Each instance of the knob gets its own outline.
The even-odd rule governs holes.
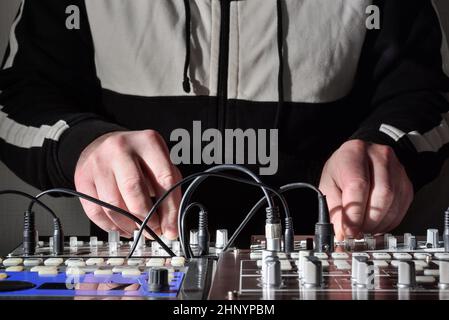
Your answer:
[[[449,289],[449,261],[440,261],[439,264],[439,287],[444,290]]]
[[[145,243],[144,237],[143,234],[139,237],[138,238],[139,230],[134,230],[133,235],[133,239],[134,243],[137,243],[137,249],[142,249],[144,247]]]
[[[415,263],[412,261],[400,261],[398,265],[398,284],[397,284],[399,288],[412,288],[416,286],[416,278]]]
[[[358,263],[361,262],[367,262],[368,260],[368,258],[367,257],[359,256],[353,256],[352,258],[351,275],[351,279],[353,283],[355,283],[357,282],[358,272]]]
[[[303,277],[303,273],[305,266],[304,266],[306,258],[312,255],[312,252],[310,251],[300,251],[299,253],[299,257],[297,266],[298,268],[298,272],[299,278],[301,278]]]
[[[199,234],[197,229],[193,229],[191,230],[190,231],[190,235],[189,242],[191,246],[197,246],[199,243]]]
[[[281,268],[279,258],[275,255],[266,257],[263,261],[263,265],[262,270],[263,270],[262,279],[264,286],[270,288],[280,288],[282,280],[281,273]]]
[[[436,229],[428,229],[427,232],[427,237],[426,246],[429,248],[438,248],[439,246],[439,231]]]
[[[361,288],[372,289],[374,288],[374,265],[372,261],[360,261],[360,259],[357,263],[357,277],[356,281],[357,287]]]
[[[108,232],[108,242],[111,243],[119,243],[120,241],[120,235],[119,231],[115,230],[112,230]]]
[[[410,236],[409,240],[409,244],[408,249],[411,250],[416,250],[417,248],[417,240],[415,236]]]
[[[413,235],[410,233],[405,233],[403,237],[404,245],[405,248],[409,248],[410,246],[410,237]]]
[[[163,268],[152,268],[149,270],[148,287],[149,291],[154,292],[158,292],[166,290],[169,288],[168,281],[168,270]]]
[[[216,238],[215,247],[219,249],[220,249],[224,248],[228,241],[228,230],[226,229],[218,229],[216,232]]]
[[[322,271],[322,264],[320,260],[316,257],[312,256],[309,256],[305,258],[304,267],[303,278],[304,286],[307,288],[314,288],[321,287],[322,285],[323,280]]]
[[[389,236],[388,239],[388,249],[391,250],[396,250],[397,248],[397,238],[393,236]]]

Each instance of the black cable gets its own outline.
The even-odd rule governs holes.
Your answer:
[[[13,190],[1,190],[0,193],[0,195],[8,195],[6,194],[18,195],[29,199],[34,201],[35,202],[41,207],[47,211],[53,218],[54,219],[59,219],[55,213],[55,212],[42,202],[37,199],[33,196],[27,193],[21,191]],[[29,210],[30,212],[32,211],[30,210]]]
[[[142,221],[132,214],[127,211],[97,199],[82,193],[73,190],[61,188],[57,188],[53,189],[47,190],[34,197],[35,199],[31,202],[29,206],[29,210],[31,211],[35,201],[45,195],[55,193],[59,193],[71,195],[76,197],[81,198],[96,204],[102,207],[107,208],[132,220],[138,224],[142,224]],[[171,257],[177,256],[173,252],[157,235],[152,229],[148,227],[147,222],[140,227],[140,230],[144,230],[148,232]],[[139,241],[135,241],[133,245],[137,245]],[[140,232],[138,239],[143,235]]]
[[[166,191],[154,204],[152,208],[147,215],[139,229],[138,238],[141,236],[143,231],[142,226],[146,225],[162,202],[172,192],[177,188],[186,183],[198,177],[204,176],[208,176],[221,178],[258,187],[260,188],[263,187],[276,195],[282,202],[287,209],[288,210],[285,199],[274,189],[264,184],[238,178],[226,175],[208,172],[202,172],[193,174],[179,181]],[[131,257],[137,246],[137,243],[134,243],[129,253],[128,257]],[[180,235],[180,242],[184,238]],[[180,217],[177,218],[180,219]]]
[[[233,245],[234,242],[243,229],[247,224],[253,217],[263,206],[265,202],[265,198],[261,198],[253,207],[246,216],[245,218],[233,234],[223,249],[223,252]],[[293,183],[281,187],[278,192],[281,194],[294,189],[300,189],[302,188],[314,190],[318,195],[320,200],[324,196],[320,190],[314,186],[310,184],[304,183]]]
[[[183,74],[183,89],[186,93],[190,93],[191,90],[190,81],[188,74],[190,64],[191,48],[190,42],[191,32],[191,15],[190,0],[184,0],[185,16],[185,58]]]

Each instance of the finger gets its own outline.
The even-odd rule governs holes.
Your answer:
[[[363,230],[367,232],[374,232],[379,226],[391,223],[390,218],[391,209],[393,205],[399,188],[397,187],[395,182],[392,178],[392,172],[390,163],[386,163],[376,152],[368,151],[370,155],[371,183],[371,192],[367,207],[367,213],[364,221]]]
[[[331,222],[334,226],[335,235],[338,241],[344,240],[343,221],[343,214],[341,198],[342,199],[341,191],[336,185],[331,176],[324,170],[320,183],[320,189],[326,197],[329,209],[330,219]]]
[[[361,150],[355,150],[354,154],[349,153],[342,157],[341,157],[337,174],[336,184],[342,191],[343,221],[343,228],[345,235],[353,236],[355,237],[359,236],[364,222],[367,204],[369,198],[370,184],[370,176],[367,156],[365,152]]]
[[[79,199],[85,212],[89,219],[93,222],[99,227],[105,231],[110,231],[115,230],[124,232],[105,214],[101,207],[89,201],[83,199]],[[94,198],[99,198],[93,182],[80,182],[77,189],[82,192]]]
[[[150,186],[149,179],[145,177],[136,159],[130,156],[125,155],[119,160],[112,164],[114,174],[117,186],[124,202],[129,211],[142,221],[145,219],[146,215],[153,205],[151,200],[150,193],[151,188]],[[157,214],[151,218],[148,225],[156,234],[160,235],[161,231],[159,219]]]
[[[161,141],[160,143],[151,143],[150,147],[140,150],[145,167],[145,173],[149,174],[153,186],[157,197],[161,197],[170,188],[181,179],[181,175],[175,166],[171,162],[169,155],[163,146],[165,142]],[[177,236],[177,219],[180,201],[181,201],[181,194],[180,187],[171,192],[168,196],[161,204],[160,208],[158,211],[160,217],[162,233],[169,239],[175,239]]]
[[[124,202],[121,195],[117,185],[115,179],[113,172],[109,170],[99,169],[98,168],[95,170],[94,181],[95,185],[99,199],[116,207],[129,211]],[[128,218],[112,210],[107,208],[103,208],[108,217],[112,220],[123,233],[122,236],[130,238],[133,234],[134,229],[135,231],[135,223]]]

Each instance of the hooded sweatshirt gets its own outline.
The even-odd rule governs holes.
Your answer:
[[[88,144],[103,134],[115,131],[153,129],[161,134],[171,149],[176,143],[171,137],[173,130],[184,129],[193,135],[193,123],[201,123],[201,130],[214,129],[223,134],[227,129],[279,129],[278,165],[275,172],[264,179],[277,185],[299,180],[316,183],[326,159],[345,141],[356,139],[392,146],[417,191],[438,175],[449,148],[449,105],[446,98],[449,88],[447,50],[438,14],[432,1],[416,0],[240,0],[22,0],[10,34],[10,42],[0,70],[0,159],[22,179],[41,189],[56,187],[74,187],[74,170],[80,154]],[[203,169],[207,164],[193,162],[179,165],[184,175]],[[260,167],[260,163],[243,163],[254,169]]]

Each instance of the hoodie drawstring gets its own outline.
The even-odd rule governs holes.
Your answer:
[[[188,75],[190,63],[191,47],[190,41],[191,35],[191,11],[190,4],[189,0],[184,0],[185,16],[185,59],[183,77],[183,88],[186,93],[190,93],[191,89],[190,80]]]
[[[276,111],[275,119],[274,124],[274,128],[279,129],[284,103],[284,70],[283,47],[284,38],[283,25],[283,15],[282,0],[277,0],[277,33],[278,55],[279,60],[278,79],[278,103]]]
[[[284,103],[284,70],[283,47],[284,40],[283,23],[283,13],[282,0],[277,0],[277,35],[278,57],[279,61],[278,78],[278,104],[276,109],[276,113],[274,121],[274,128],[279,129]],[[189,0],[184,0],[185,14],[185,59],[183,77],[183,88],[186,93],[190,93],[191,89],[190,79],[188,75],[190,63],[191,49],[191,45],[190,41],[191,35],[191,9]]]

